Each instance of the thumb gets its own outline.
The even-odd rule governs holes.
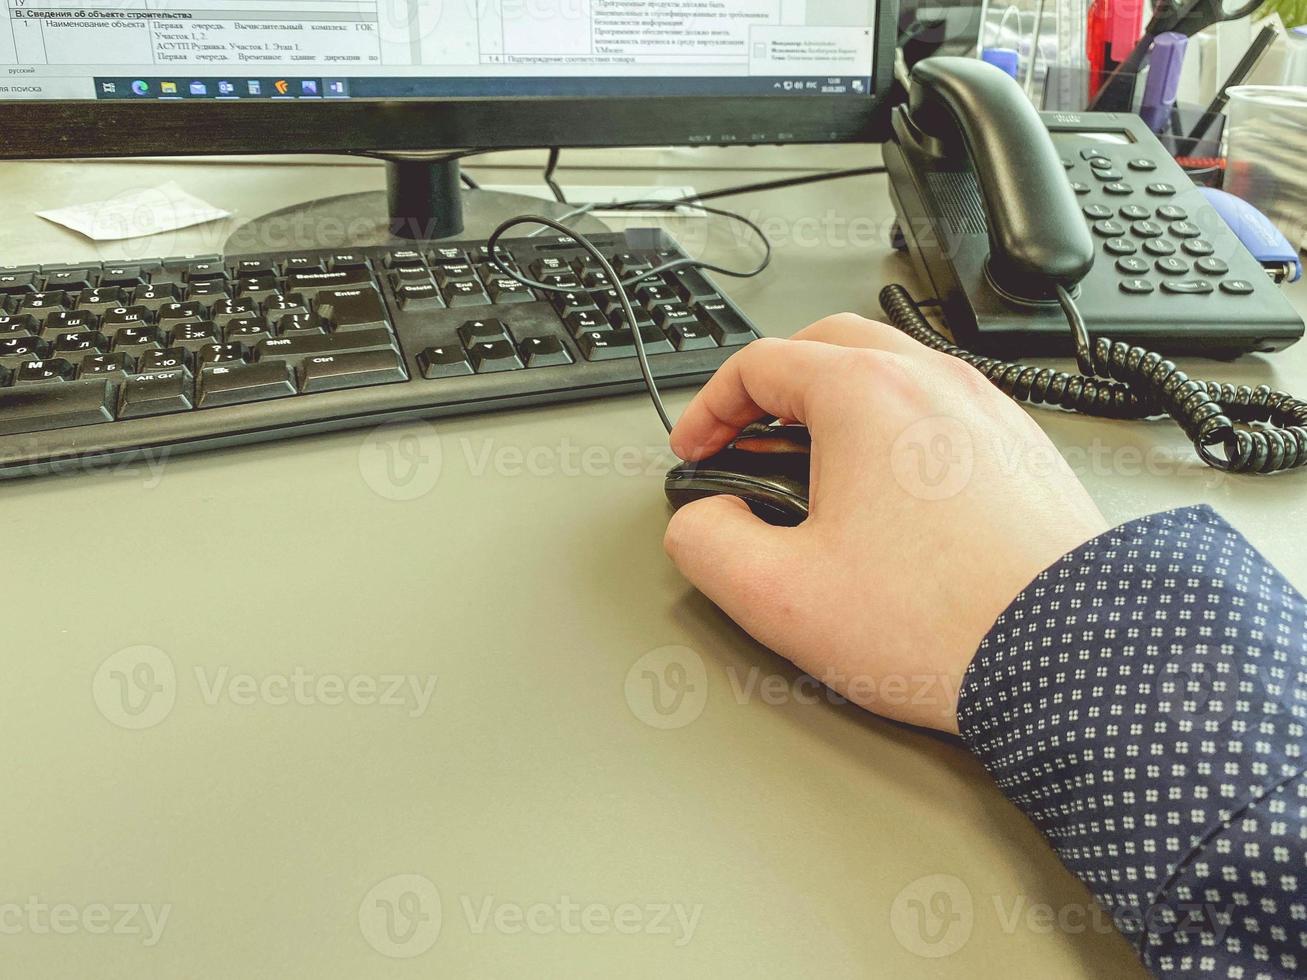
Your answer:
[[[754,515],[743,500],[729,496],[711,496],[686,504],[672,515],[664,540],[665,549],[681,573],[703,593],[756,638],[765,643],[774,643],[784,622],[785,604],[777,600],[787,592],[787,583],[795,577],[799,528],[772,527]]]

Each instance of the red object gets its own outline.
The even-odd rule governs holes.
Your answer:
[[[1089,67],[1089,94],[1091,99],[1097,94],[1106,78],[1116,64],[1110,60],[1109,49],[1113,24],[1113,0],[1092,0],[1088,13],[1087,26],[1086,54]]]

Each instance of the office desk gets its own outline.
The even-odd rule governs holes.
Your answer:
[[[324,436],[162,461],[156,466],[3,484],[6,679],[0,694],[0,825],[6,829],[0,904],[0,957],[6,977],[336,977],[1139,976],[1127,944],[1091,912],[1090,898],[957,742],[882,721],[817,693],[786,663],[753,643],[679,578],[662,554],[664,438],[646,399],[633,398]],[[153,242],[97,246],[31,216],[34,209],[97,198],[169,179],[245,217],[312,196],[381,186],[377,168],[263,163],[5,164],[6,218],[0,229],[4,262],[210,251],[229,229],[210,225]],[[766,332],[781,335],[837,309],[876,315],[879,285],[911,279],[906,261],[885,247],[890,217],[881,176],[733,200],[777,237],[773,269],[729,288]],[[1042,412],[1038,416],[1113,520],[1200,501],[1215,503],[1300,585],[1307,583],[1302,533],[1304,478],[1224,479],[1195,463],[1181,434],[1169,425],[1111,424]],[[1201,369],[1234,380],[1307,387],[1307,345],[1275,358]],[[757,172],[665,172],[658,180],[707,188],[758,178]],[[711,225],[711,246],[736,262],[749,256],[734,228]],[[577,171],[567,181],[634,183],[651,173]],[[685,220],[675,230],[695,248],[707,241],[708,223]],[[528,183],[534,172],[480,170],[485,181]],[[867,162],[868,150],[847,151],[847,165]]]

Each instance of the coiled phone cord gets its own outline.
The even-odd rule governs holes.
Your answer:
[[[1267,386],[1247,387],[1190,378],[1171,361],[1152,351],[1100,337],[1091,339],[1071,296],[1058,287],[1059,301],[1075,336],[1077,362],[1081,375],[1006,361],[964,350],[932,327],[904,286],[893,284],[883,287],[878,299],[891,324],[918,342],[969,363],[1006,394],[1019,401],[1056,406],[1089,415],[1118,419],[1136,419],[1169,416],[1183,429],[1203,461],[1215,468],[1237,473],[1266,474],[1307,465],[1307,403]]]

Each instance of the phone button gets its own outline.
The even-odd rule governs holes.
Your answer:
[[[1072,190],[1078,195],[1084,195],[1089,193],[1091,189],[1089,186],[1081,182],[1075,181],[1071,183]]]
[[[1145,279],[1135,278],[1122,280],[1120,284],[1120,288],[1122,292],[1130,294],[1147,294],[1153,292],[1155,287],[1151,282]]]
[[[1114,169],[1097,169],[1093,171],[1095,177],[1102,181],[1107,181],[1116,182],[1121,180],[1122,176],[1121,172]]]
[[[1124,257],[1117,260],[1116,267],[1119,271],[1128,275],[1137,276],[1149,271],[1150,266],[1147,260],[1139,257]]]
[[[1220,258],[1210,257],[1204,257],[1198,259],[1195,265],[1198,271],[1206,275],[1219,276],[1223,275],[1229,271],[1228,264]]]
[[[1201,234],[1201,229],[1193,223],[1186,221],[1175,221],[1170,224],[1169,229],[1170,233],[1178,238],[1198,238]]]
[[[1158,223],[1148,220],[1143,220],[1132,223],[1131,230],[1133,234],[1142,238],[1155,238],[1160,237],[1163,233],[1163,228]]]
[[[1093,228],[1097,234],[1107,237],[1115,237],[1123,235],[1126,230],[1123,224],[1113,220],[1101,220],[1094,223]]]
[[[1089,159],[1090,166],[1096,170],[1111,169],[1113,166],[1112,161],[1105,156],[1096,156]]]
[[[1148,193],[1157,196],[1168,196],[1173,195],[1176,191],[1175,187],[1169,183],[1159,182],[1147,184],[1145,188]]]
[[[1163,205],[1156,210],[1157,217],[1169,221],[1177,221],[1186,219],[1189,213],[1182,207],[1175,205]]]
[[[1080,151],[1080,155],[1084,160],[1105,159],[1106,155],[1096,148],[1088,148]]]
[[[1172,275],[1179,275],[1188,273],[1191,267],[1188,262],[1176,257],[1165,257],[1157,260],[1156,267],[1159,272]]]
[[[1137,251],[1137,246],[1130,240],[1118,237],[1107,240],[1104,244],[1105,251],[1111,254],[1121,256],[1131,255]]]
[[[1114,195],[1128,195],[1133,192],[1133,188],[1128,184],[1119,181],[1103,184],[1103,189],[1106,193]]]
[[[1207,294],[1213,291],[1213,285],[1207,280],[1197,279],[1199,280],[1169,280],[1162,283],[1163,290],[1170,293],[1179,294]]]
[[[1221,282],[1221,288],[1223,292],[1234,295],[1246,295],[1252,293],[1254,290],[1252,283],[1241,279],[1232,279]]]
[[[1145,207],[1138,205],[1126,205],[1121,208],[1119,213],[1122,218],[1133,221],[1142,220],[1147,219],[1151,217],[1151,212]]]
[[[1085,216],[1088,218],[1097,220],[1112,217],[1113,211],[1105,205],[1099,204],[1091,204],[1086,206],[1082,209]]]
[[[1163,238],[1145,240],[1143,246],[1145,251],[1156,256],[1166,256],[1174,254],[1176,247],[1172,242]]]
[[[1209,241],[1199,238],[1194,238],[1182,242],[1182,248],[1188,254],[1194,256],[1202,256],[1211,255],[1214,251],[1214,246]]]
[[[1157,165],[1155,161],[1147,158],[1137,158],[1128,161],[1127,165],[1131,170],[1138,171],[1151,171],[1156,169]]]

